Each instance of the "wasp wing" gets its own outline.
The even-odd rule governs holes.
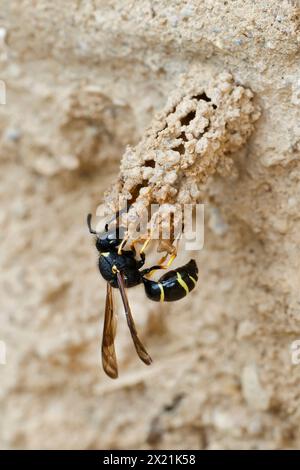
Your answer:
[[[123,275],[119,272],[117,272],[117,277],[118,285],[121,295],[125,311],[127,322],[134,344],[137,353],[140,358],[145,364],[150,365],[152,361],[151,357],[150,357],[145,348],[139,339],[135,325],[130,308],[126,292],[124,284]]]
[[[102,360],[103,368],[107,375],[112,378],[118,378],[118,370],[116,354],[115,350],[114,341],[116,333],[117,319],[116,315],[114,313],[113,296],[111,284],[107,283],[107,289],[105,311],[104,324],[103,328],[102,349]]]

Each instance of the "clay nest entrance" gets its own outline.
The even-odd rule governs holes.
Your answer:
[[[181,78],[179,86],[170,96],[166,107],[156,116],[140,142],[135,148],[127,147],[121,161],[119,179],[105,196],[106,209],[110,214],[127,205],[127,209],[122,214],[122,222],[126,227],[128,240],[143,241],[154,233],[160,234],[169,233],[167,239],[160,235],[159,251],[163,250],[172,251],[172,244],[174,237],[182,228],[182,213],[184,205],[201,202],[204,186],[210,176],[217,172],[225,176],[231,173],[233,162],[232,155],[246,143],[254,128],[254,123],[260,115],[258,108],[253,104],[253,92],[235,83],[231,74],[226,73],[219,76],[213,83],[203,86],[195,76],[186,75]],[[147,224],[141,224],[141,219],[147,213]]]

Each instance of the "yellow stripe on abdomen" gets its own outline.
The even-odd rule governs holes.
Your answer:
[[[163,302],[165,297],[164,290],[164,289],[161,283],[158,283],[160,290],[160,301]]]
[[[195,286],[196,285],[196,281],[197,282],[190,274],[189,277],[193,282]]]
[[[189,293],[189,289],[186,283],[182,278],[182,277],[178,271],[177,274],[177,280],[179,284],[183,287],[186,292],[187,295]]]

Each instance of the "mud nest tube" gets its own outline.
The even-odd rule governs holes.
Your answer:
[[[149,235],[151,230],[163,231],[165,223],[169,225],[171,219],[173,225],[171,234],[181,221],[180,213],[183,205],[201,202],[202,189],[210,176],[217,172],[223,175],[231,174],[233,164],[232,154],[243,146],[253,131],[255,122],[260,114],[258,107],[253,102],[253,93],[248,89],[236,83],[230,73],[223,73],[212,83],[205,86],[196,76],[184,75],[181,79],[176,90],[170,95],[166,106],[154,119],[144,136],[135,148],[128,147],[122,157],[118,181],[105,195],[106,212],[111,214],[128,204],[128,212],[122,213],[122,222],[127,228],[128,240],[144,241]],[[149,219],[145,230],[136,235],[141,214],[145,212],[148,209]],[[172,251],[173,236],[168,240],[161,240],[158,246],[158,251]],[[158,209],[153,212],[153,204]]]

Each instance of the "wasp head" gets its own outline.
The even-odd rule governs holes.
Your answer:
[[[110,230],[108,229],[108,225],[105,226],[105,231],[101,232],[96,232],[91,226],[91,218],[92,218],[91,214],[88,214],[87,221],[90,233],[96,235],[96,247],[99,252],[107,252],[115,250],[121,243],[124,236],[125,229],[122,227],[117,226],[117,227]]]
[[[121,243],[122,242],[122,238],[120,235],[120,230],[116,229],[105,231],[103,233],[99,234],[97,234],[96,243],[96,247],[99,252],[112,251],[118,247]]]

